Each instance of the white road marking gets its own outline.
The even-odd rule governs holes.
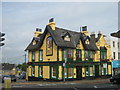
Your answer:
[[[94,86],[94,88],[99,88],[96,86]]]
[[[54,85],[58,85],[56,84],[38,84],[36,85],[43,86],[47,86]]]
[[[72,84],[77,84],[75,83],[69,83]]]
[[[14,87],[23,87],[21,86],[11,86]]]
[[[44,86],[46,85],[40,84],[36,84],[40,86]]]

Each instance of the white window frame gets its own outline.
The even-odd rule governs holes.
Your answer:
[[[35,51],[33,51],[32,54],[32,60],[36,61],[35,60]]]
[[[90,67],[90,73],[89,71],[91,77],[92,75],[93,77],[93,67]]]
[[[44,68],[40,68],[43,66],[40,66],[39,69],[39,76],[43,77],[41,76],[44,76],[40,73],[42,72],[43,74],[43,70],[42,69]]]
[[[39,60],[42,61],[43,59],[43,50],[39,50]]]
[[[35,76],[35,67],[36,66],[32,67],[32,76]],[[33,68],[34,70],[34,75],[33,72]]]
[[[56,67],[52,67],[52,78],[56,78],[56,76],[53,76],[53,68],[54,68]],[[57,72],[56,73],[57,75]]]

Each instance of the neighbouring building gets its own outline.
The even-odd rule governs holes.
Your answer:
[[[15,75],[17,72],[16,65],[15,64],[3,63],[2,64],[2,75]]]
[[[107,41],[111,48],[111,52],[112,60],[114,61],[112,61],[113,75],[120,73],[120,29],[119,31],[115,33],[111,33],[111,36],[107,38]]]
[[[26,79],[29,80],[64,80],[83,79],[91,79],[103,77],[105,78],[110,76],[112,75],[112,71],[110,51],[110,47],[106,42],[103,35],[100,33],[98,33],[97,38],[93,32],[89,37],[88,29],[87,31],[87,26],[82,27],[82,31],[81,32],[77,32],[61,28],[57,27],[56,28],[56,23],[51,19],[46,27],[43,33],[40,31],[42,30],[37,28],[33,38],[30,44],[29,44],[25,50],[26,51],[28,52],[28,65]]]

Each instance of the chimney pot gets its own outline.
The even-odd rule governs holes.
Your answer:
[[[50,18],[52,19],[49,19],[49,23],[52,22],[54,22],[54,18]]]
[[[36,28],[37,33],[38,32],[42,32],[42,29]]]
[[[36,31],[39,31],[39,28],[36,28]]]
[[[42,29],[39,29],[39,32],[42,32]]]
[[[87,31],[87,26],[83,26],[82,29],[82,31]]]

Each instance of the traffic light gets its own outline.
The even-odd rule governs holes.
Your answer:
[[[1,37],[5,36],[5,33],[1,33],[0,31],[0,47],[1,46],[5,45],[3,44],[5,43],[1,43],[1,42],[5,40],[5,38],[1,38]]]

